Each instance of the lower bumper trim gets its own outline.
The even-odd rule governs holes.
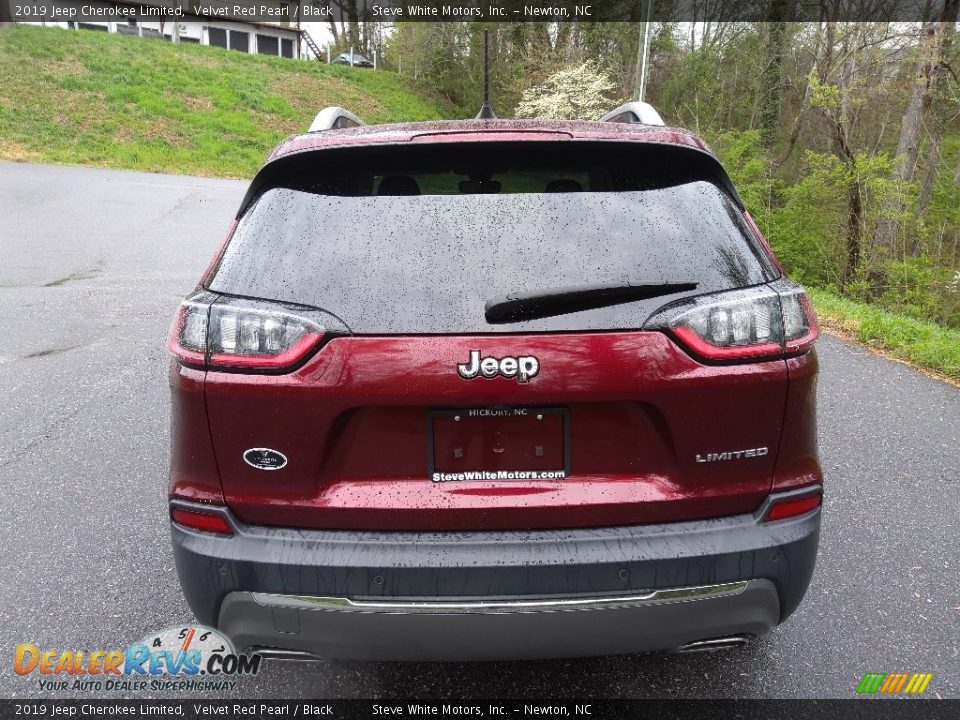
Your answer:
[[[347,598],[261,593],[252,593],[253,600],[265,607],[354,612],[405,613],[479,613],[502,612],[548,612],[568,610],[588,610],[618,607],[629,607],[687,601],[738,594],[746,589],[748,581],[741,581],[714,585],[655,590],[645,594],[623,596],[550,599],[528,599],[450,602],[452,601],[406,601],[358,600]]]

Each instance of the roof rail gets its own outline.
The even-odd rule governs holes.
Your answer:
[[[640,124],[662,126],[666,124],[653,106],[644,102],[634,101],[626,103],[600,117],[600,121],[633,124]]]
[[[309,127],[308,132],[355,127],[366,125],[361,119],[349,111],[341,107],[332,106],[325,108],[319,112]]]

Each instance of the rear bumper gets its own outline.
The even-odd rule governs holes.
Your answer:
[[[676,648],[691,640],[731,635],[760,635],[776,624],[780,615],[777,591],[768,579],[672,591],[669,599],[641,596],[613,597],[571,608],[561,599],[553,610],[536,600],[532,608],[482,608],[471,602],[464,611],[424,603],[398,610],[395,604],[382,609],[354,607],[335,602],[284,595],[267,595],[238,592],[227,595],[220,612],[220,625],[239,647],[264,646],[305,651],[321,657],[348,657],[361,659],[474,660],[588,656]]]
[[[226,538],[171,525],[177,570],[187,601],[201,622],[222,629],[240,647],[256,646],[305,651],[321,657],[394,660],[422,660],[569,657],[674,649],[691,642],[729,635],[760,635],[791,615],[807,589],[815,565],[821,511],[774,523],[760,524],[759,513],[694,522],[584,529],[480,532],[402,532],[306,531],[244,525],[223,508],[237,534]]]

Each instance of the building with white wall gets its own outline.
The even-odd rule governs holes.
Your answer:
[[[33,20],[39,25],[136,35],[148,38],[216,46],[247,53],[293,58],[301,58],[300,31],[296,26],[277,22],[257,22],[234,18],[214,17],[198,13],[196,6],[191,6],[192,12],[184,12],[178,20],[122,19],[96,19],[90,15],[75,19]],[[129,2],[125,0],[91,0],[82,4],[91,8],[171,7],[173,3]],[[26,0],[26,4],[33,4],[45,7],[47,16],[66,18],[70,7],[76,8],[77,4],[69,0]],[[288,8],[287,3],[272,3],[276,7]],[[182,3],[181,8],[191,4]]]

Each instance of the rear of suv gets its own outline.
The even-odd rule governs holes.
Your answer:
[[[183,302],[171,327],[172,449],[170,476],[171,529],[177,569],[186,598],[199,621],[224,631],[240,647],[326,658],[443,660],[554,657],[727,647],[769,631],[795,611],[811,579],[817,551],[822,487],[815,428],[816,322],[807,296],[785,276],[719,163],[702,141],[687,131],[636,122],[628,107],[614,122],[482,121],[364,126],[347,112],[326,111],[327,127],[281,143],[254,179],[227,236],[196,291]]]

